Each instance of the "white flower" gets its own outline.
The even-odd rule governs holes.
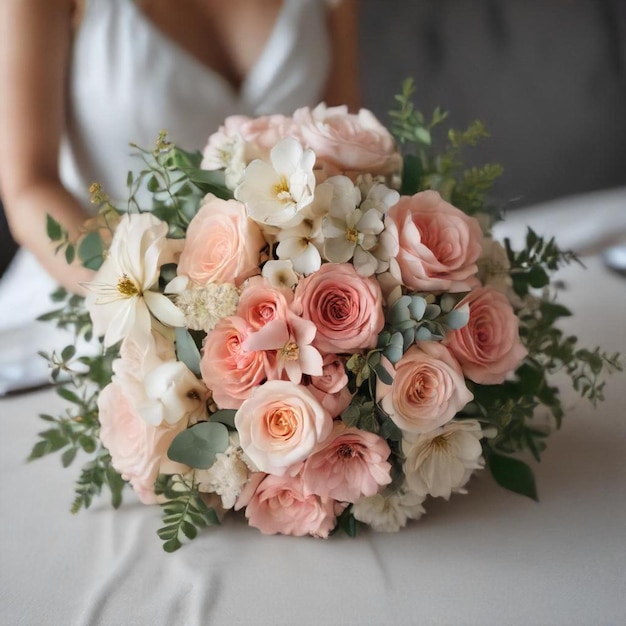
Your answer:
[[[480,440],[483,436],[480,425],[476,420],[453,421],[431,432],[419,435],[412,440],[403,439],[402,448],[406,458],[404,466],[406,481],[410,488],[419,494],[448,499],[452,492],[466,493],[463,488],[474,470],[482,468],[484,464]]]
[[[425,511],[422,505],[425,497],[403,488],[397,492],[386,495],[379,493],[373,496],[360,498],[352,507],[352,513],[356,519],[369,525],[378,532],[396,532],[406,525],[408,519],[419,519]]]
[[[358,188],[346,177],[338,176],[325,181],[333,184],[335,192],[328,214],[324,220],[322,229],[325,238],[324,253],[327,260],[338,263],[344,263],[351,260],[360,275],[367,276],[386,271],[389,267],[389,260],[397,251],[397,242],[392,236],[385,236],[383,219],[388,209],[398,201],[398,193],[381,184],[373,184],[365,188],[369,190],[363,202]]]
[[[214,464],[208,470],[195,470],[195,479],[199,482],[198,487],[201,492],[216,493],[221,497],[223,507],[228,510],[233,507],[249,477],[249,468],[246,462],[246,458],[239,444],[238,434],[230,435],[230,444],[224,452],[217,454]]]
[[[183,326],[184,316],[168,297],[157,291],[160,265],[174,260],[173,242],[166,238],[168,228],[166,224],[149,213],[123,215],[115,232],[108,255],[92,282],[85,285],[89,292],[86,299],[86,305],[93,322],[94,332],[98,335],[104,335],[104,346],[108,347],[131,335],[148,339],[153,323],[153,317],[167,326]]]
[[[263,225],[281,227],[297,223],[301,218],[300,212],[313,201],[315,185],[313,170],[316,155],[310,150],[305,150],[295,138],[287,137],[276,144],[270,153],[271,165],[257,158],[246,167],[242,183],[235,189],[235,198],[245,204],[250,218]]]
[[[171,360],[161,364],[147,373],[144,379],[145,393],[145,400],[137,405],[137,409],[140,415],[150,424],[157,426],[163,423],[173,424],[184,418],[198,420],[206,413],[205,406],[207,394],[206,389],[182,361]]]
[[[186,288],[178,294],[176,301],[177,306],[183,313],[185,317],[185,326],[193,330],[202,330],[206,332],[213,330],[219,321],[225,317],[235,314],[239,298],[239,291],[233,283],[209,283],[202,288]]]
[[[279,259],[291,261],[294,270],[301,274],[308,275],[320,269],[321,265],[321,256],[318,247],[319,238],[315,231],[315,225],[312,221],[305,219],[295,226],[291,228],[286,228],[280,231],[277,236],[278,245],[276,249],[276,253]]]
[[[273,287],[285,287],[290,289],[298,283],[298,277],[294,270],[292,262],[288,260],[270,260],[265,263],[262,270],[262,275]]]

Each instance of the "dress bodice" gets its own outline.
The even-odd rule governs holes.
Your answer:
[[[130,141],[144,147],[151,147],[161,129],[166,130],[171,141],[187,149],[201,149],[226,116],[234,114],[255,115],[270,113],[290,113],[300,106],[317,104],[322,95],[330,64],[330,48],[327,30],[324,0],[285,0],[263,51],[237,91],[227,80],[203,64],[159,30],[132,0],[86,0],[85,12],[74,40],[69,78],[67,132],[61,151],[60,171],[64,185],[87,206],[88,188],[92,182],[100,182],[113,199],[124,200],[127,192],[125,185],[128,169],[137,169],[139,161],[131,156]]]

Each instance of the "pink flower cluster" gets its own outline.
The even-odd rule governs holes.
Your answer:
[[[402,198],[391,188],[402,164],[391,135],[367,110],[353,116],[344,107],[301,109],[291,117],[231,118],[209,140],[202,167],[226,170],[226,181],[236,197],[244,186],[246,201],[208,195],[189,225],[178,265],[175,294],[186,293],[186,302],[197,302],[195,317],[210,308],[219,321],[205,331],[200,360],[201,382],[217,408],[235,410],[234,425],[248,478],[236,495],[236,509],[244,509],[249,523],[264,532],[327,537],[345,508],[383,493],[392,482],[393,469],[411,473],[438,466],[455,451],[427,460],[428,451],[446,445],[445,430],[473,398],[468,381],[490,385],[502,383],[527,354],[519,339],[517,318],[506,294],[481,284],[477,276],[483,238],[480,223],[429,190]],[[144,425],[119,383],[113,383],[101,399],[102,435],[116,466],[150,501],[148,482],[154,478],[168,443],[179,430],[194,425],[188,414],[166,426]],[[470,312],[467,325],[447,332],[443,340],[416,340],[393,362],[378,358],[388,377],[364,374],[364,363],[379,347],[380,334],[389,328],[388,312],[399,297],[424,294],[460,293],[458,309]],[[452,482],[446,482],[446,466],[440,468],[442,479],[405,478],[396,491],[417,510],[424,493],[411,493],[411,485],[436,484],[435,496],[457,490],[479,464],[472,444]],[[390,418],[404,438],[392,459],[392,444],[379,434],[342,422],[342,413],[366,400],[376,407],[373,414]],[[210,285],[230,285],[238,300],[227,311],[205,294]],[[246,179],[249,165],[260,163],[273,177],[270,185]],[[332,232],[334,249],[349,257],[346,262],[331,262],[323,233]],[[426,451],[402,465],[401,447]],[[480,437],[480,428],[467,428],[467,438]],[[152,440],[148,452],[136,440]],[[255,202],[255,220],[250,213],[248,199]],[[356,263],[359,253],[368,262]]]

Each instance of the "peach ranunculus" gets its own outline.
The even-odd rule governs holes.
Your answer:
[[[305,495],[301,477],[267,475],[258,486],[246,508],[245,514],[250,525],[258,529],[264,534],[279,534],[298,536],[309,535],[326,538],[336,523],[336,504],[333,500],[315,495]]]
[[[469,305],[469,323],[463,327],[447,334],[444,342],[459,362],[465,376],[476,383],[487,385],[499,384],[503,382],[508,374],[515,370],[528,353],[526,348],[521,344],[519,337],[519,322],[507,297],[495,288],[487,286],[474,289],[459,303],[459,307]]]
[[[396,364],[391,386],[378,382],[376,396],[382,408],[399,428],[407,433],[424,433],[434,430],[451,420],[467,403],[473,399],[473,395],[466,386],[461,367],[447,348],[436,341],[420,341],[411,347]]]
[[[362,496],[370,497],[378,492],[381,486],[389,484],[392,480],[390,475],[391,465],[387,460],[391,452],[385,440],[373,433],[355,428],[348,428],[341,422],[335,422],[332,435],[305,461],[302,475],[305,493],[313,493],[322,497],[329,497],[339,501],[353,503]]]
[[[207,194],[200,209],[191,221],[187,231],[184,249],[181,253],[177,271],[179,275],[186,276],[198,287],[211,282],[240,284],[247,278],[259,272],[260,254],[266,243],[257,225],[247,217],[245,205],[235,200],[222,200],[211,194]]]
[[[182,420],[172,425],[165,424],[158,426],[152,426],[139,415],[132,397],[127,394],[119,381],[114,380],[99,393],[98,404],[100,424],[100,439],[111,455],[112,465],[132,486],[141,501],[146,505],[157,501],[154,491],[154,482],[161,471],[172,473],[188,469],[183,466],[171,462],[167,457],[167,451],[172,441],[177,434],[186,428],[187,422]]]
[[[203,380],[207,386],[213,393],[213,398],[219,408],[237,409],[250,394],[254,388],[261,384],[266,378],[267,360],[265,353],[244,350],[242,345],[252,330],[244,319],[236,316],[223,318],[207,336],[203,347],[200,367]]]
[[[352,394],[348,388],[348,377],[345,368],[345,360],[333,354],[326,354],[323,360],[323,372],[321,376],[310,376],[310,383],[306,386],[312,393],[328,411],[333,418],[337,417],[348,407],[352,400]]]
[[[393,137],[369,110],[361,109],[358,114],[350,114],[346,106],[327,107],[323,102],[312,110],[306,107],[297,110],[293,117],[294,125],[304,144],[315,152],[318,166],[322,165],[329,175],[358,172],[360,174],[389,175],[399,170],[401,159],[397,151]]]
[[[270,322],[276,320],[286,320],[289,313],[289,307],[293,299],[293,292],[286,288],[278,288],[271,285],[268,280],[256,275],[247,282],[240,296],[236,314],[245,319],[254,330],[258,330]]]
[[[240,444],[245,453],[260,471],[282,476],[290,468],[307,458],[320,442],[324,440],[331,432],[333,423],[330,415],[306,388],[288,381],[272,380],[255,388],[248,399],[244,401],[235,416],[235,425],[240,436]]]
[[[479,222],[442,199],[437,191],[427,190],[411,196],[402,196],[397,204],[390,209],[386,220],[394,222],[398,232],[399,250],[396,260],[399,266],[403,283],[411,289],[434,292],[449,291],[457,292],[467,290],[479,284],[475,276],[478,270],[477,261],[481,253],[482,233]]]
[[[302,280],[296,287],[294,307],[304,318],[312,321],[317,328],[317,334],[313,343],[322,353],[340,354],[369,349],[376,346],[378,335],[382,330],[385,322],[382,304],[382,294],[378,282],[374,279],[360,276],[352,264],[338,264],[326,263],[316,272]]]

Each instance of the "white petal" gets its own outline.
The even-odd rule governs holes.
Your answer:
[[[184,327],[185,319],[184,315],[168,297],[160,293],[151,291],[145,291],[143,296],[150,311],[155,317],[163,323],[175,327]]]

